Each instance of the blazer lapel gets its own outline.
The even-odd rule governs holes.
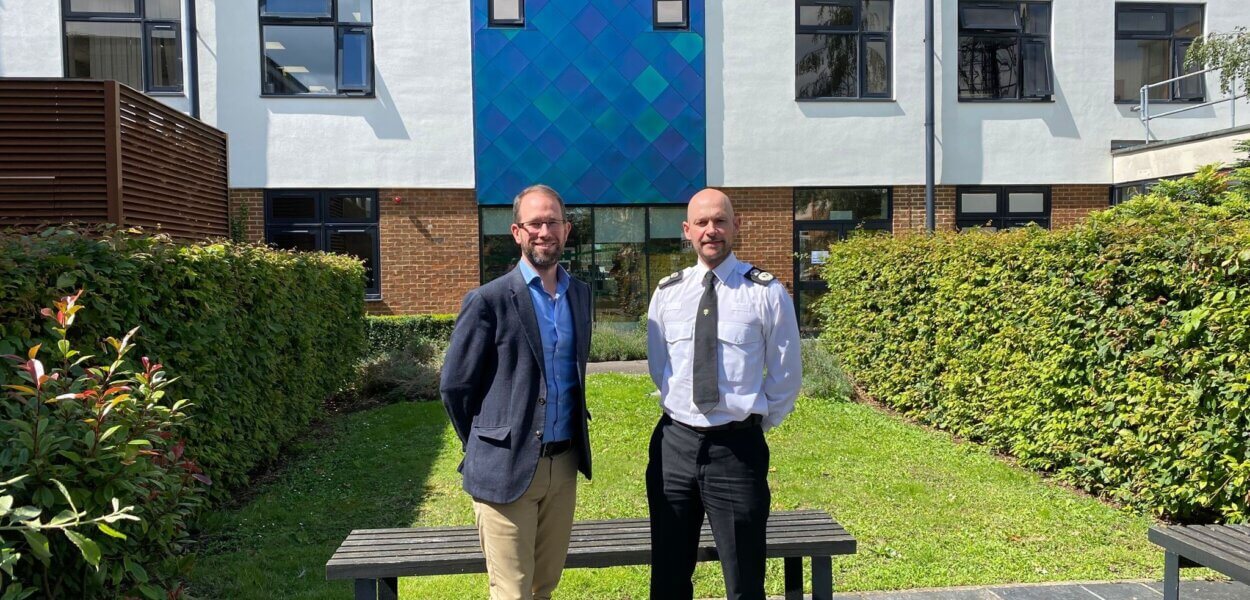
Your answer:
[[[591,323],[590,316],[587,312],[587,303],[584,297],[583,288],[577,280],[570,281],[568,299],[572,309],[575,345],[577,351],[576,358],[578,362],[579,372],[584,382],[585,376],[585,366],[589,348]]]
[[[512,283],[510,287],[511,299],[519,317],[521,326],[538,366],[540,375],[546,372],[543,357],[543,346],[532,298],[519,268],[514,270]]]

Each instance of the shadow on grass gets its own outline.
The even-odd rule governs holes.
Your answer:
[[[350,581],[326,582],[324,565],[351,529],[406,527],[423,520],[427,499],[449,493],[430,483],[431,473],[442,452],[459,452],[459,446],[440,403],[403,403],[341,417],[302,439],[289,451],[286,465],[268,482],[258,485],[245,505],[218,508],[203,518],[197,564],[191,578],[192,592],[198,598],[350,598]]]

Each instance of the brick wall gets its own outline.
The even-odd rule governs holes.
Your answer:
[[[466,292],[479,285],[478,219],[476,199],[473,190],[381,189],[379,193],[379,226],[382,300],[366,302],[366,308],[374,314],[456,313]],[[231,189],[230,195],[231,218],[244,218],[245,238],[249,241],[262,241],[264,234],[263,189]]]
[[[1058,185],[1052,187],[1052,200],[1051,223],[1052,229],[1057,229],[1070,227],[1078,223],[1094,211],[1107,209],[1109,205],[1109,185]]]
[[[465,294],[479,285],[479,228],[476,196],[472,190],[380,189],[381,301],[366,303],[369,313],[377,314],[456,313]]]
[[[894,186],[892,228],[895,233],[910,232],[924,232],[926,224],[925,186]],[[938,231],[953,229],[955,222],[955,186],[935,186],[935,226]]]
[[[251,242],[263,241],[264,229],[263,189],[239,189],[230,189],[229,207],[232,226],[236,220],[243,219],[244,240]]]
[[[737,257],[773,274],[784,283],[789,291],[793,294],[793,189],[788,187],[775,188],[721,188],[732,200],[737,215],[741,217],[742,223],[735,244],[735,253]]]
[[[1051,187],[1052,197],[1051,227],[1055,229],[1069,227],[1079,222],[1093,211],[1107,209],[1109,202],[1108,185],[1056,185]],[[893,232],[923,231],[925,226],[924,186],[896,186],[894,190],[893,223]],[[936,186],[935,209],[935,221],[938,230],[954,229],[955,219],[955,186]]]

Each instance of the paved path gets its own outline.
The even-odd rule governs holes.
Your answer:
[[[588,363],[587,368],[587,374],[611,372],[627,374],[648,374],[647,360],[639,360],[637,361],[616,361],[592,363]]]
[[[864,592],[834,593],[834,600],[1162,600],[1161,582],[1096,582],[1086,583],[1033,584],[970,587],[882,592]],[[1250,587],[1239,583],[1200,581],[1183,581],[1180,600],[1250,600]]]

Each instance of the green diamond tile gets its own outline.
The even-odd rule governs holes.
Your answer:
[[[703,51],[704,45],[703,39],[699,35],[691,33],[682,33],[673,37],[670,43],[673,48],[688,62],[693,61]]]
[[[658,73],[653,67],[649,66],[633,80],[633,87],[649,102],[652,102],[668,87],[668,83],[663,76]]]
[[[667,120],[652,107],[648,107],[639,118],[635,121],[634,125],[648,142],[654,142],[664,131],[669,125]]]

